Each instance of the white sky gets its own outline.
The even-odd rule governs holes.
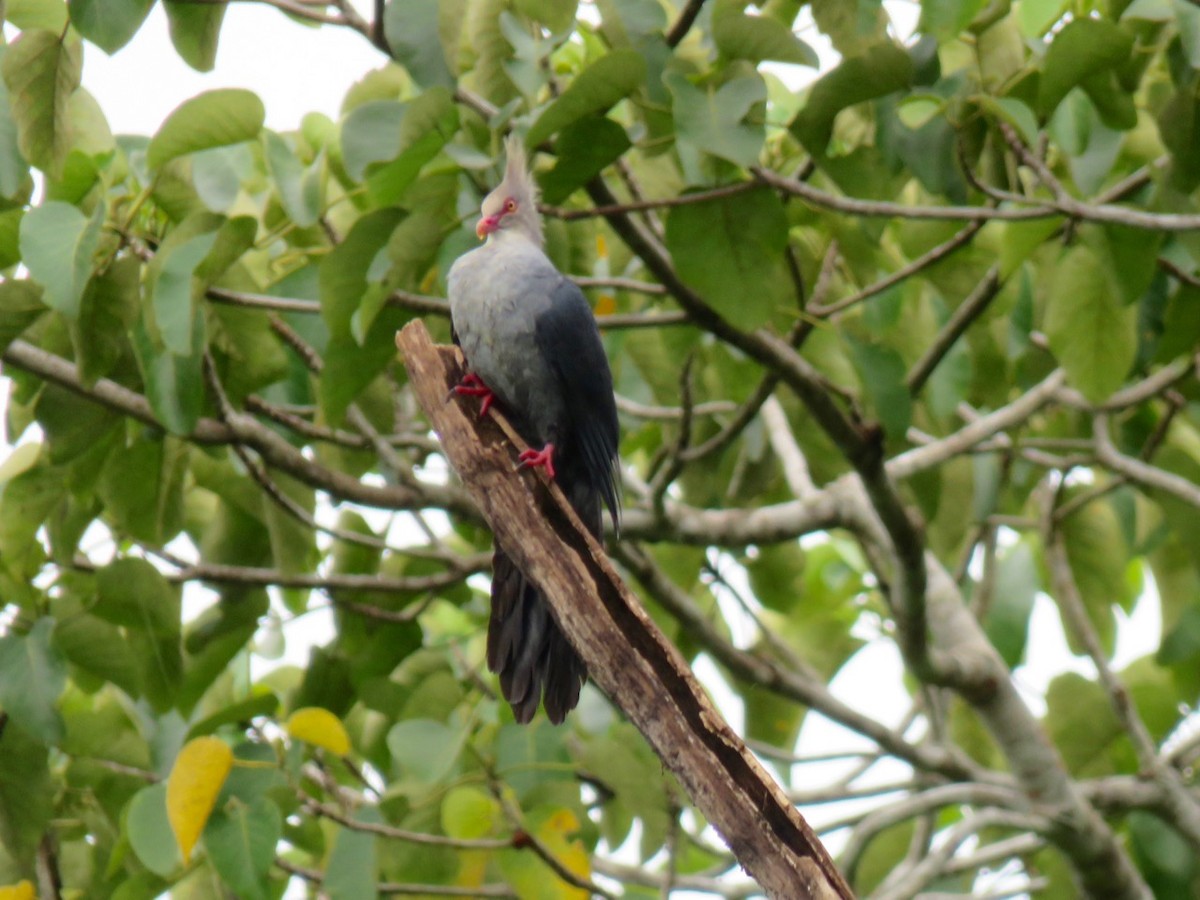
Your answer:
[[[172,49],[164,7],[157,5],[132,41],[111,58],[95,45],[85,44],[83,84],[97,97],[114,133],[153,134],[173,109],[184,100],[200,92],[223,87],[243,87],[257,92],[265,102],[268,127],[278,131],[297,129],[304,114],[317,111],[336,119],[345,91],[366,72],[383,64],[382,54],[354,30],[333,27],[309,28],[284,16],[279,10],[259,3],[231,3],[227,6],[214,71],[200,74],[186,65]]]

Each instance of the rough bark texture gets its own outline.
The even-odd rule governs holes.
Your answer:
[[[548,484],[540,473],[516,469],[516,455],[524,447],[500,414],[478,420],[475,407],[450,398],[450,389],[465,373],[457,350],[433,344],[422,322],[413,321],[396,336],[414,391],[442,442],[446,455],[504,549],[548,598],[558,624],[586,662],[593,681],[619,706],[689,793],[699,809],[722,835],[746,871],[774,898],[849,898],[854,896],[817,837],[772,778],[716,710],[684,660],[644,612],[599,545],[582,526],[557,488]]]

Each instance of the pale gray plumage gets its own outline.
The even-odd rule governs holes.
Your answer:
[[[527,170],[521,141],[511,136],[506,144],[507,161],[504,179],[484,200],[477,232],[487,243],[457,259],[449,274],[448,291],[453,328],[471,371],[489,388],[524,439],[534,448],[545,448],[557,481],[587,527],[598,537],[602,529],[602,500],[608,507],[616,525],[619,515],[617,456],[618,426],[611,374],[591,309],[578,287],[557,271],[544,252],[536,186]],[[548,605],[497,545],[495,552],[488,643],[488,667],[499,674],[503,692],[519,722],[529,722],[543,698],[548,718],[558,724],[576,704],[587,669],[550,617]]]

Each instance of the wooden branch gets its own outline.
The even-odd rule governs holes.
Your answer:
[[[540,473],[516,468],[516,454],[524,445],[500,414],[478,419],[476,409],[451,398],[451,389],[464,375],[462,360],[455,348],[434,346],[422,322],[414,320],[396,336],[415,394],[441,439],[445,453],[504,550],[548,598],[556,621],[588,666],[590,677],[624,712],[683,785],[702,814],[720,832],[745,869],[772,898],[852,898],[852,893],[821,843],[781,789],[717,711],[679,652],[648,618],[599,545],[584,529],[558,488],[546,482]]]

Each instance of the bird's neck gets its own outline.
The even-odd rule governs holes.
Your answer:
[[[492,233],[489,237],[489,242],[494,242],[498,247],[507,244],[511,247],[519,242],[531,244],[539,250],[543,250],[543,238],[540,228],[532,228],[523,222],[518,222],[515,227],[500,230]]]

